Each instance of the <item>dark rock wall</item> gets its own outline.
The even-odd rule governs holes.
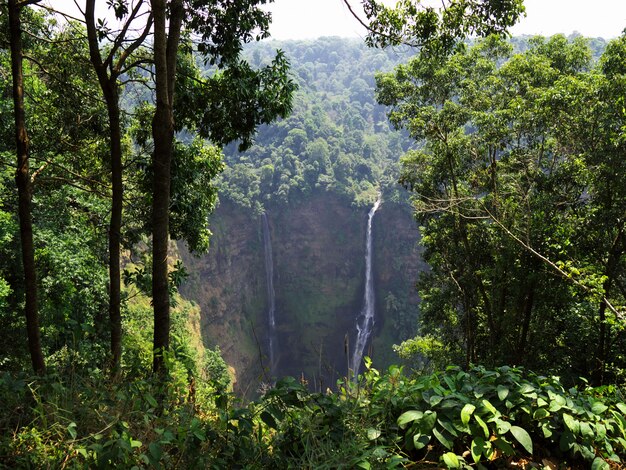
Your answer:
[[[363,303],[365,233],[368,207],[355,208],[338,196],[328,193],[317,193],[290,207],[267,208],[274,260],[278,346],[277,375],[304,376],[313,389],[333,388],[336,380],[347,373],[346,338],[349,348],[354,340],[356,318]],[[253,396],[262,381],[269,382],[267,356],[268,323],[262,236],[260,218],[231,204],[222,204],[209,222],[213,233],[209,255],[196,258],[180,250],[191,277],[182,289],[183,295],[199,304],[202,311],[202,334],[207,346],[219,345],[226,361],[235,368],[237,376],[236,391]],[[369,350],[377,367],[384,367],[395,359],[391,346],[412,333],[417,313],[418,298],[414,286],[419,270],[424,268],[419,256],[417,228],[408,208],[384,202],[374,219],[374,264],[377,304],[375,337]]]

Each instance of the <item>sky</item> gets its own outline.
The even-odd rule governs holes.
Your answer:
[[[510,32],[515,35],[532,35],[539,34],[548,36],[558,33],[570,34],[576,32],[589,37],[603,37],[607,39],[617,37],[626,26],[626,0],[525,0],[527,15]],[[281,40],[288,39],[310,39],[322,36],[334,36],[364,38],[365,30],[350,13],[342,0],[275,0],[267,7],[272,13],[273,18],[270,30],[272,38]],[[46,2],[73,14],[79,15],[73,0],[48,0]],[[96,4],[98,13],[102,16],[108,16],[105,0],[98,0]],[[354,10],[362,12],[360,5],[362,0],[348,0]],[[385,4],[394,5],[397,0],[382,0]],[[78,0],[79,4],[83,5],[85,0]],[[423,0],[428,3],[437,0]]]
[[[626,0],[525,0],[527,15],[510,31],[515,35],[530,34],[552,35],[558,33],[569,34],[576,31],[585,36],[611,38],[618,36],[626,26]],[[364,30],[350,14],[342,0],[275,0],[270,9],[274,15],[270,31],[274,39],[308,39],[323,36],[364,37]],[[349,0],[356,10],[360,5],[360,0]]]

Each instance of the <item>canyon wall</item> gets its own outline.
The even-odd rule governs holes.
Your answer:
[[[275,315],[277,344],[274,372],[276,376],[291,375],[304,378],[312,389],[332,388],[337,379],[348,374],[347,350],[351,356],[356,334],[356,319],[362,307],[365,276],[365,232],[369,207],[355,207],[339,196],[326,192],[317,192],[289,206],[268,207],[266,213],[270,231],[274,266]],[[198,258],[181,249],[181,255],[191,277],[180,290],[184,296],[199,304],[202,312],[202,336],[208,347],[219,345],[226,362],[236,370],[235,390],[246,396],[254,395],[262,382],[271,383],[276,378],[270,376],[268,306],[262,225],[260,216],[225,202],[216,211],[210,222],[212,234],[210,253]],[[378,368],[397,360],[392,351],[392,345],[411,335],[417,318],[418,300],[414,286],[419,270],[424,268],[417,245],[418,231],[409,209],[395,204],[386,204],[384,200],[374,220],[373,230],[376,313],[373,340],[366,350]]]

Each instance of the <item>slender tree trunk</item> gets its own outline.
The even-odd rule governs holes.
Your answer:
[[[597,347],[595,355],[593,377],[594,384],[598,386],[603,384],[604,378],[604,372],[607,352],[605,347],[607,334],[606,331],[606,302],[602,301],[599,308],[598,321],[599,319],[599,334]]]
[[[601,301],[598,313],[598,342],[594,360],[592,377],[595,385],[602,385],[604,381],[604,375],[606,363],[609,354],[607,325],[606,318],[606,313],[607,305],[605,301]],[[613,281],[620,259],[623,254],[623,238],[624,236],[623,227],[620,227],[618,233],[613,242],[610,250],[606,267],[605,273],[607,277],[603,285],[604,296],[608,298]]]
[[[535,286],[535,282],[531,280],[526,290],[523,306],[522,317],[522,326],[516,353],[516,365],[523,365],[526,357],[526,347],[528,340],[528,335],[532,318],[532,313],[534,305]]]
[[[153,371],[157,373],[164,373],[163,352],[169,348],[170,338],[170,313],[168,267],[168,252],[170,185],[171,176],[170,172],[174,137],[173,108],[176,68],[176,60],[182,24],[183,12],[181,0],[170,1],[169,16],[169,36],[166,31],[166,2],[162,0],[151,0],[154,23],[154,56],[156,83],[156,109],[152,124],[154,145],[153,160],[154,179],[153,184],[152,229],[153,246],[152,289],[154,316],[154,348]]]
[[[108,52],[107,60],[103,61],[99,46],[95,20],[95,0],[86,0],[85,16],[90,54],[90,59],[95,71],[106,103],[109,123],[111,178],[112,193],[111,198],[111,213],[108,236],[109,240],[109,313],[110,329],[111,367],[115,374],[119,369],[122,351],[120,257],[121,241],[121,231],[123,211],[123,168],[122,164],[121,125],[119,98],[119,86],[117,80],[126,61],[132,52],[142,45],[146,38],[152,25],[152,15],[148,18],[142,34],[131,42],[129,46],[121,50],[119,46],[125,42],[127,29],[123,28],[112,50]],[[135,4],[134,9],[127,20],[127,26],[135,19],[142,5],[142,0]]]
[[[118,370],[120,365],[122,349],[121,344],[121,296],[120,263],[121,231],[123,200],[121,134],[119,99],[117,84],[117,74],[112,72],[110,76],[107,68],[107,64],[103,63],[100,53],[95,24],[95,0],[87,0],[85,14],[90,52],[90,59],[96,73],[107,107],[109,126],[109,138],[112,192],[111,197],[111,212],[108,237],[109,253],[109,313],[111,368],[115,374]]]
[[[26,129],[24,101],[20,9],[16,0],[8,0],[11,56],[13,86],[14,112],[15,117],[17,160],[16,183],[18,191],[18,209],[22,260],[24,271],[25,297],[25,313],[29,348],[33,370],[40,375],[45,372],[45,363],[41,348],[38,314],[37,289],[37,281],[35,265],[31,208],[32,188],[29,171],[29,142]]]
[[[121,301],[120,260],[122,214],[123,204],[122,161],[120,114],[117,87],[113,85],[109,93],[104,93],[107,105],[110,129],[110,147],[112,192],[111,213],[109,232],[109,314],[111,333],[110,339],[111,355],[111,366],[114,373],[119,370],[122,352]]]

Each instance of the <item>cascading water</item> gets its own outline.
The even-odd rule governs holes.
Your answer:
[[[276,355],[275,351],[277,346],[275,315],[275,292],[273,282],[273,257],[271,239],[268,221],[266,213],[262,213],[262,217],[265,265],[266,279],[266,285],[268,304],[269,357],[270,365],[270,375],[274,375],[276,363]]]
[[[372,239],[372,222],[375,214],[381,203],[380,195],[368,213],[368,217],[366,237],[366,253],[365,257],[366,265],[365,280],[364,304],[357,320],[357,335],[354,350],[350,367],[354,373],[354,377],[358,376],[360,366],[365,348],[370,338],[373,329],[375,310],[375,300],[372,267],[373,244]]]

